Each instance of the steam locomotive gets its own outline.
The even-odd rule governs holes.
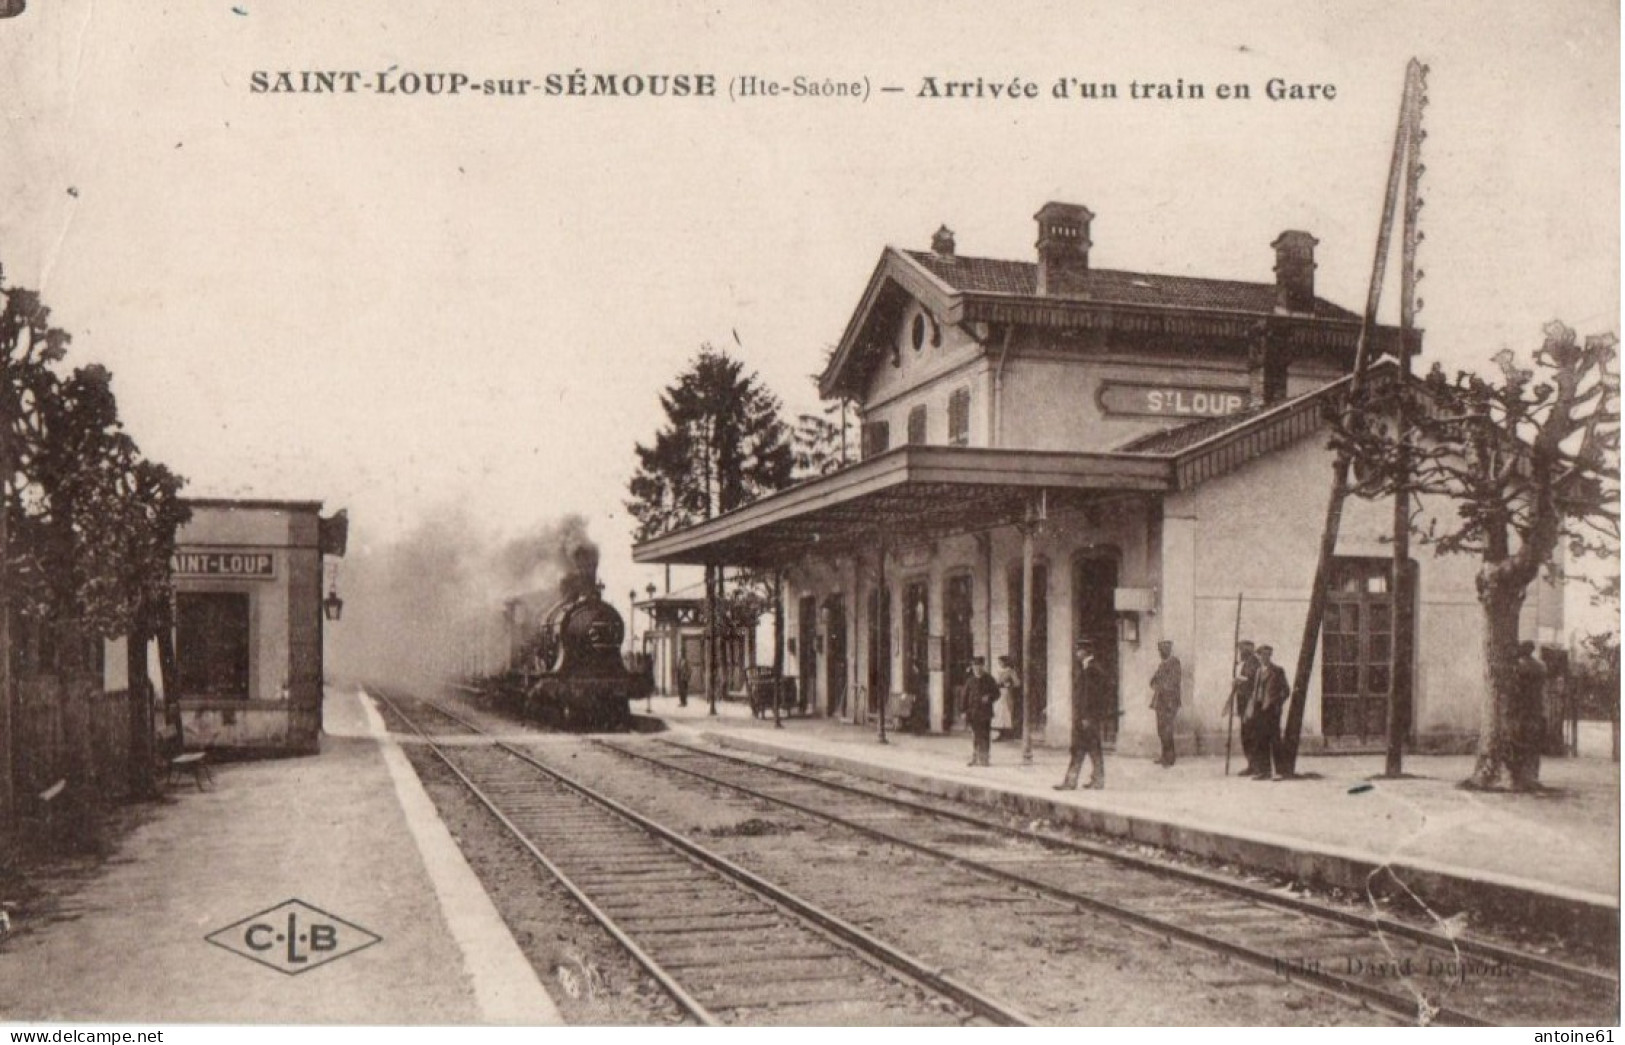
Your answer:
[[[597,731],[624,731],[631,727],[630,702],[647,697],[654,683],[647,670],[634,670],[623,662],[620,648],[626,633],[621,615],[600,596],[596,583],[588,582],[577,585],[532,625],[533,629],[518,646],[516,662],[496,686],[498,702],[519,715],[561,729]],[[510,627],[522,627],[514,608],[510,606]]]

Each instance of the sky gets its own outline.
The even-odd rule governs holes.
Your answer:
[[[1036,209],[1050,199],[1094,210],[1092,262],[1101,267],[1270,282],[1275,235],[1295,227],[1318,237],[1318,293],[1357,311],[1364,300],[1406,60],[1430,65],[1421,256],[1426,355],[1451,367],[1482,367],[1503,346],[1528,351],[1553,317],[1588,333],[1619,329],[1619,7],[1599,0],[1546,3],[969,3],[502,2],[321,4],[240,0],[163,5],[31,0],[22,16],[0,22],[0,261],[9,284],[39,288],[74,341],[70,361],[107,364],[129,429],[146,452],[189,478],[189,495],[319,499],[352,515],[352,554],[368,555],[433,528],[497,546],[578,513],[602,551],[608,593],[661,582],[660,571],[632,565],[625,489],[637,441],[649,442],[661,421],[658,396],[707,341],[735,349],[795,415],[818,406],[811,376],[846,324],[885,244],[922,249],[945,222],[965,255],[1030,258]],[[475,80],[597,73],[714,75],[716,98],[253,93],[255,71],[383,72],[461,72]],[[745,76],[867,84],[867,98],[728,97]],[[1203,100],[1129,99],[1131,83],[1203,84]],[[1119,85],[1116,101],[1053,98],[1061,77]],[[1332,100],[1268,100],[1267,81],[1335,86]],[[921,98],[926,80],[983,82],[982,98]],[[1038,98],[988,97],[987,84],[1034,83]],[[1218,100],[1219,84],[1247,84],[1249,100]]]

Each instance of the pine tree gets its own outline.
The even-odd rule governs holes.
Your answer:
[[[628,509],[638,522],[637,539],[644,540],[730,511],[790,484],[795,460],[787,428],[780,418],[780,403],[754,373],[746,374],[743,362],[706,343],[693,362],[660,397],[667,420],[651,446],[637,445],[638,468],[629,483]],[[714,702],[718,680],[717,634],[724,599],[721,567],[706,566],[706,678]],[[729,600],[735,607],[750,600],[745,596]]]
[[[825,476],[846,467],[855,457],[851,418],[852,402],[844,397],[823,405],[822,414],[803,414],[798,417],[793,436],[795,474],[799,481]],[[835,352],[835,346],[830,346],[825,353],[825,370]],[[816,388],[820,382],[820,374],[808,375]]]

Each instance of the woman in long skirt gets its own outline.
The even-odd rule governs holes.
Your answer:
[[[993,727],[999,731],[996,739],[1002,740],[1011,738],[1018,735],[1020,726],[1016,718],[1021,679],[1015,669],[1009,656],[1000,656],[998,680],[1000,691],[1000,698],[995,708]]]

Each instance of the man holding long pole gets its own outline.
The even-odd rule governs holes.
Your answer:
[[[1248,640],[1242,640],[1237,643],[1237,663],[1233,681],[1230,703],[1233,715],[1241,720],[1241,742],[1246,761],[1246,768],[1242,775],[1248,777],[1257,776],[1260,764],[1257,740],[1257,725],[1253,717],[1253,698],[1259,665],[1259,661],[1254,651],[1254,644]]]
[[[1238,711],[1235,686],[1233,681],[1232,694],[1226,705],[1227,711],[1226,754],[1224,771],[1226,776],[1229,776],[1235,717]],[[1236,651],[1236,661],[1233,667],[1233,680],[1235,670],[1239,669],[1241,660],[1239,651],[1241,615],[1244,593],[1238,592],[1232,649]]]

